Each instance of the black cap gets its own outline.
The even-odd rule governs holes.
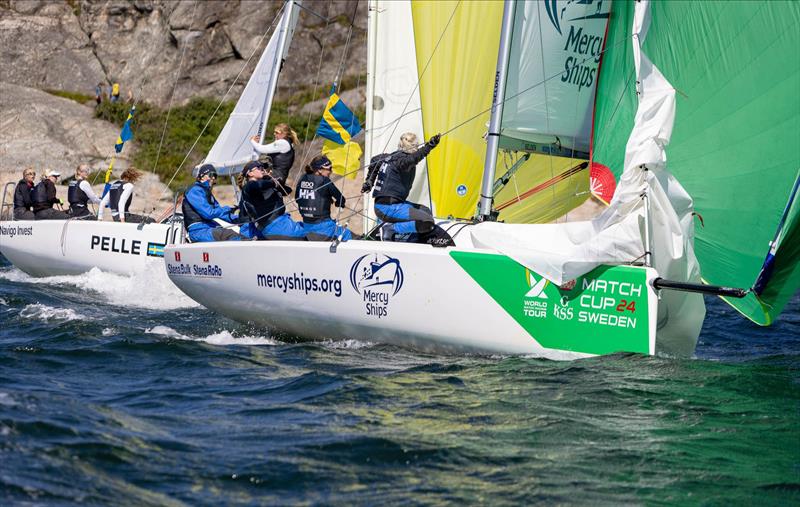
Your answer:
[[[317,170],[328,167],[332,167],[332,162],[325,156],[323,155],[311,161],[310,165],[312,169]]]
[[[203,164],[199,169],[197,175],[198,180],[202,179],[204,176],[209,175],[215,177],[217,176],[217,172],[213,165],[209,164]]]
[[[246,178],[251,170],[257,168],[266,169],[265,165],[256,159],[255,161],[251,161],[246,164],[243,168],[242,172],[242,176]]]

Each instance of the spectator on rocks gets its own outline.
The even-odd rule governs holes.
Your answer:
[[[104,83],[100,82],[96,85],[95,90],[95,96],[96,106],[98,106],[102,103],[103,95],[103,84]]]
[[[120,85],[118,82],[114,82],[111,88],[110,99],[112,103],[118,102],[120,97]]]

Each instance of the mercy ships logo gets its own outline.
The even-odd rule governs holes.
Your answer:
[[[355,261],[350,270],[350,281],[353,288],[362,298],[366,315],[380,318],[388,316],[390,299],[401,290],[404,280],[403,272],[398,259],[383,255],[374,254],[374,255],[367,254],[362,256]]]
[[[596,82],[598,67],[603,50],[606,26],[609,16],[610,2],[601,0],[547,0],[545,4],[547,15],[557,34],[545,34],[547,39],[558,46],[549,48],[554,51],[561,50],[564,55],[563,72],[560,77],[561,82],[576,86],[579,92],[582,88],[592,88]]]
[[[545,3],[546,11],[551,22],[559,34],[562,34],[562,30],[561,25],[564,19],[566,12],[572,8],[582,5],[586,7],[580,12],[585,13],[589,11],[588,7],[594,4],[596,7],[594,13],[570,18],[568,22],[590,19],[601,18],[609,18],[609,11],[602,12],[603,0],[569,0],[560,2],[557,0],[547,0]],[[558,4],[561,3],[562,7],[559,9]]]

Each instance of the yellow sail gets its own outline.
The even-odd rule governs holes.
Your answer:
[[[440,145],[427,157],[430,192],[435,214],[441,217],[452,216],[466,218],[474,216],[479,196],[486,145],[483,139],[491,105],[503,7],[503,1],[419,1],[412,4],[413,23],[418,73],[421,77],[420,94],[424,131],[427,136],[446,131],[472,117],[480,111],[486,112],[445,136]]]

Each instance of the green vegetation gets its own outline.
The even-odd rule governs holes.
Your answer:
[[[159,146],[167,115],[167,111],[146,103],[138,103],[132,128],[137,149],[132,158],[132,165],[141,170],[154,171],[165,182],[169,181],[198,137],[197,143],[170,186],[174,190],[184,187],[192,181],[191,170],[207,154],[224,125],[234,106],[233,102],[223,103],[203,133],[203,128],[211,117],[218,104],[217,100],[208,98],[196,98],[184,106],[174,107],[171,112],[159,155]],[[269,123],[270,127],[278,123],[288,123],[298,134],[302,142],[304,138],[307,126],[309,138],[313,138],[319,118],[314,115],[309,119],[308,115],[289,114],[289,104],[299,103],[293,98],[288,101],[273,101]],[[94,110],[97,117],[122,127],[130,108],[129,103],[105,101]],[[363,120],[363,108],[356,112]]]
[[[76,92],[62,90],[48,89],[43,90],[52,95],[68,99],[83,104],[90,101],[94,100],[93,96],[88,95]]]

